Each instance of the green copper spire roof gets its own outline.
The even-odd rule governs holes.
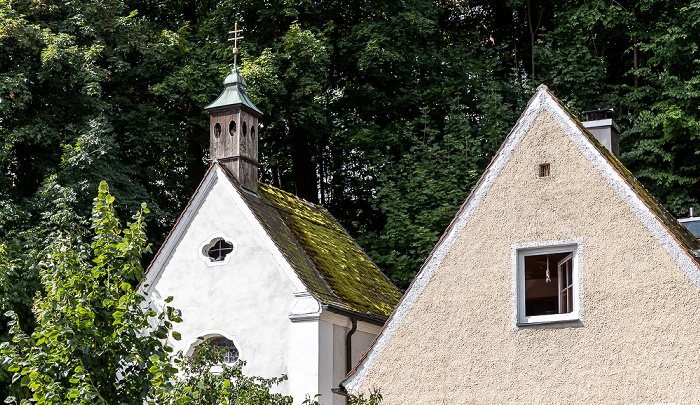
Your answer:
[[[235,64],[234,67],[229,75],[225,78],[224,83],[225,88],[219,97],[212,103],[204,108],[209,109],[219,107],[233,105],[242,104],[261,115],[263,114],[254,104],[245,93],[247,86],[245,79],[241,76]]]
[[[242,104],[261,115],[263,114],[253,103],[245,93],[247,86],[245,79],[240,74],[237,67],[237,56],[238,50],[237,45],[237,41],[244,38],[237,35],[243,30],[238,30],[236,22],[235,29],[228,34],[234,33],[234,37],[229,39],[229,41],[234,41],[234,46],[233,50],[234,58],[234,66],[230,74],[224,80],[224,90],[216,100],[204,109],[210,109],[218,107]]]

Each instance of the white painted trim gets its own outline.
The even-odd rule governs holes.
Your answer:
[[[552,327],[569,326],[583,326],[583,288],[582,239],[578,238],[514,244],[511,247],[511,272],[512,284],[511,288],[512,328],[515,331],[526,329],[531,329],[535,326],[548,326]],[[531,255],[548,254],[573,252],[573,268],[572,275],[574,279],[574,311],[567,314],[532,316],[528,317],[524,315],[525,301],[524,257]]]
[[[214,169],[217,176],[223,183],[227,185],[226,189],[233,200],[239,207],[244,215],[262,238],[267,246],[268,250],[273,256],[294,285],[295,290],[300,291],[307,291],[306,287],[274,242],[259,222],[257,218],[241,195],[239,190],[234,187],[218,165]]]
[[[162,248],[154,259],[150,267],[140,288],[143,295],[148,296],[153,290],[156,281],[161,275],[171,257],[175,249],[179,244],[209,193],[218,181],[218,176],[215,175],[214,170],[210,170],[207,175],[203,180],[199,188],[193,197],[191,202],[184,212]]]
[[[237,245],[234,239],[222,233],[215,233],[207,237],[205,241],[200,244],[198,251],[200,259],[201,259],[205,262],[207,266],[211,267],[220,266],[228,264],[232,257],[236,254],[237,250]],[[212,261],[210,257],[204,253],[206,247],[213,245],[214,240],[219,239],[219,238],[224,240],[229,243],[233,245],[233,251],[226,255],[222,261]]]
[[[649,230],[696,285],[700,288],[700,268],[631,188],[559,104],[549,93],[546,86],[540,85],[525,110],[463,206],[411,284],[370,350],[353,373],[341,383],[350,394],[355,394],[366,377],[413,306],[465,226],[502,170],[517,146],[523,138],[542,109],[546,109],[565,132]]]
[[[206,340],[215,337],[221,336],[232,341],[234,345],[238,351],[238,356],[239,360],[244,359],[244,353],[243,349],[234,335],[218,329],[214,329],[212,330],[206,330],[199,333],[197,338],[194,338],[187,341],[186,345],[185,356],[187,357],[191,356],[194,352],[195,348]],[[232,363],[226,363],[229,364],[234,364]]]
[[[321,303],[316,297],[307,291],[303,291],[292,294],[296,297],[295,298],[291,306],[289,318],[292,322],[318,321],[323,310]]]

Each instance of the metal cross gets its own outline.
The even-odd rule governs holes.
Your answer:
[[[229,38],[228,41],[234,41],[234,46],[233,53],[235,56],[238,52],[237,45],[237,41],[244,38],[245,37],[238,36],[238,32],[239,33],[243,32],[243,30],[238,30],[237,25],[237,21],[234,26],[234,30],[233,31],[229,31],[229,34],[234,34],[234,38]]]

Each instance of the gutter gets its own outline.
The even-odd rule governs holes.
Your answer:
[[[357,328],[357,318],[354,316],[350,316],[349,318],[351,322],[352,326],[348,333],[346,337],[346,375],[351,371],[353,367],[352,360],[352,335],[356,332]],[[349,402],[349,397],[346,397],[346,404],[350,403]]]

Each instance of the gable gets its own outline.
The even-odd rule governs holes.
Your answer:
[[[698,331],[691,326],[700,322],[697,282],[698,267],[683,244],[684,236],[656,212],[664,212],[633,179],[627,179],[620,163],[604,153],[579,124],[542,86],[425,264],[369,352],[343,384],[350,394],[373,387],[381,388],[388,403],[438,402],[452,398],[482,398],[488,402],[546,402],[545,394],[555,392],[573,400],[587,397],[580,392],[580,386],[613,384],[617,381],[609,372],[659,380],[654,386],[683,387],[678,375],[659,376],[659,363],[698,351]],[[583,258],[584,328],[513,332],[511,253],[514,244],[579,239]],[[686,339],[680,349],[653,345],[662,336],[649,334],[645,328],[664,330],[665,337]],[[641,368],[633,369],[640,352],[653,348],[658,351]],[[638,347],[619,349],[619,343],[632,336],[644,342]],[[538,178],[539,163],[550,162],[551,178]],[[616,360],[602,371],[595,367],[604,358]],[[638,386],[633,383],[628,391],[617,393],[633,395]],[[565,353],[554,342],[568,342]],[[687,364],[696,373],[698,366]]]
[[[290,374],[289,363],[279,359],[289,358],[293,323],[289,319],[290,312],[301,291],[305,291],[304,285],[259,224],[238,190],[231,185],[218,167],[214,166],[208,173],[200,188],[154,262],[144,286],[154,309],[161,312],[166,304],[181,309],[183,322],[176,326],[182,340],[171,342],[175,350],[190,351],[202,336],[222,336],[233,342],[241,359],[248,361],[247,372],[256,375],[268,376]],[[234,246],[224,261],[212,260],[203,249],[214,239],[222,238]],[[163,301],[169,296],[173,297],[172,303],[167,304]]]
[[[298,289],[309,291],[321,302],[342,311],[354,313],[364,318],[383,323],[402,295],[330,214],[322,207],[303,201],[284,191],[259,183],[259,194],[252,193],[240,187],[234,177],[225,167],[215,163],[211,167],[180,218],[157,254],[147,272],[145,284],[153,284],[163,270],[190,224],[216,183],[226,191],[226,197],[244,212],[247,220],[263,237],[270,251]],[[215,221],[219,214],[211,213]]]
[[[242,218],[261,239],[261,243],[265,245],[272,256],[284,271],[297,290],[301,291],[305,289],[304,285],[264,230],[257,221],[254,214],[248,207],[245,201],[243,192],[231,185],[221,167],[213,164],[209,169],[171,231],[166,238],[146,271],[145,279],[143,283],[147,293],[157,281],[171,260],[173,255],[197,217],[207,216],[199,220],[209,223],[200,226],[209,226],[211,234],[222,217],[228,215],[227,211],[217,212],[202,212],[203,207],[208,199],[212,198],[212,191],[216,188],[214,199],[225,199],[224,205],[235,207],[239,210]],[[203,240],[196,244],[198,249],[201,243],[208,242]]]

